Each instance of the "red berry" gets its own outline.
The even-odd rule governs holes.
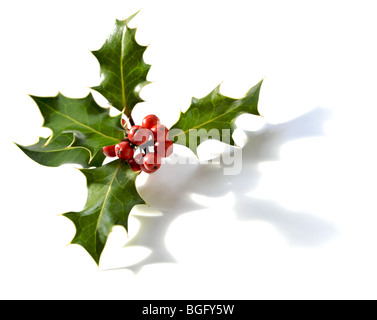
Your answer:
[[[137,164],[141,165],[143,164],[143,160],[144,154],[142,153],[138,153],[138,154],[134,156],[134,159]]]
[[[150,130],[138,125],[135,125],[130,129],[128,133],[128,137],[129,141],[136,145],[141,145],[148,141],[150,136],[151,136],[151,132]]]
[[[157,141],[155,144],[154,149],[157,154],[161,157],[167,157],[171,155],[173,151],[173,143],[171,140],[167,140],[165,141]]]
[[[154,172],[155,171],[151,171],[147,169],[146,168],[142,163],[140,166],[141,171],[148,173],[149,173],[149,174]]]
[[[134,127],[133,125],[129,131],[128,130],[127,136],[130,141],[134,138],[133,137],[138,130],[142,129],[142,127],[138,125],[134,125]]]
[[[123,141],[121,142],[115,146],[115,152],[117,156],[121,159],[126,160],[133,158],[134,151],[129,142],[125,141]]]
[[[129,164],[132,171],[140,171],[141,169],[139,164],[137,163],[136,163],[135,159],[132,158],[132,159],[127,160],[128,164]]]
[[[144,167],[148,170],[152,172],[154,172],[158,170],[160,168],[161,164],[161,157],[155,153],[148,153],[148,154],[144,156],[143,163]]]
[[[155,115],[152,114],[145,117],[144,118],[142,122],[142,126],[145,128],[151,129],[152,127],[156,125],[160,122],[159,118]]]
[[[158,124],[151,128],[152,134],[153,132],[154,140],[157,141],[164,141],[167,139],[168,135],[168,130],[164,125]]]
[[[108,157],[116,157],[115,149],[115,145],[110,145],[112,146],[106,146],[102,148],[104,155],[106,155]]]

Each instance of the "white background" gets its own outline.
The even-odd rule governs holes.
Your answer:
[[[1,152],[0,267],[0,298],[5,299],[343,299],[376,299],[376,270],[377,216],[376,193],[377,49],[376,40],[377,22],[374,1],[66,1],[20,1],[2,2],[0,7],[1,48],[0,53]],[[36,142],[38,136],[49,136],[49,130],[41,128],[43,120],[29,94],[44,96],[56,95],[58,91],[70,97],[82,97],[88,94],[90,86],[99,84],[99,64],[89,51],[99,49],[113,27],[114,20],[127,17],[142,8],[130,26],[138,26],[137,40],[148,47],[144,59],[152,65],[148,78],[152,83],[143,89],[142,96],[147,102],[137,106],[133,113],[137,123],[148,113],[156,113],[168,127],[178,119],[179,110],[188,108],[192,96],[203,97],[222,81],[221,92],[232,97],[241,97],[252,86],[264,77],[260,100],[260,108],[265,125],[251,116],[243,116],[238,123],[249,138],[243,151],[243,168],[240,176],[224,176],[220,167],[206,165],[174,166],[168,163],[157,173],[148,177],[143,174],[137,179],[140,191],[151,207],[135,208],[130,219],[129,235],[120,227],[115,227],[109,238],[99,268],[81,247],[69,244],[75,232],[73,223],[58,214],[82,209],[86,199],[85,177],[73,165],[51,168],[41,166],[26,157],[12,142],[28,145]],[[105,107],[107,102],[96,94],[99,103]]]

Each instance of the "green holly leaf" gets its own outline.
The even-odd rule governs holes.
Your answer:
[[[87,201],[83,210],[79,212],[68,212],[63,215],[70,219],[74,224],[76,228],[76,233],[71,243],[81,245],[85,249],[99,265],[100,257],[113,226],[118,225],[122,226],[128,231],[128,219],[130,212],[135,205],[140,204],[146,204],[140,196],[135,186],[135,180],[138,173],[131,170],[128,164],[119,160],[116,160],[101,167],[92,169],[83,169],[79,170],[85,175],[87,181],[88,193]]]
[[[71,147],[74,141],[74,137],[73,133],[62,133],[56,137],[42,138],[40,137],[38,142],[36,144],[28,146],[24,146],[16,144],[25,154],[38,163],[42,165],[53,167],[71,163],[78,164],[85,168],[92,166],[101,166],[105,158],[104,153],[98,152],[94,158],[90,162],[90,154],[87,149],[80,147]]]
[[[240,99],[236,99],[225,96],[220,93],[220,86],[218,86],[208,95],[200,99],[192,98],[191,104],[187,111],[181,113],[178,121],[171,127],[170,138],[176,143],[184,145],[188,147],[195,153],[200,142],[202,142],[210,138],[220,140],[228,143],[234,145],[232,134],[234,131],[234,122],[238,116],[244,113],[248,113],[256,115],[260,115],[258,109],[258,102],[260,90],[263,80],[250,89],[244,97]],[[223,136],[227,133],[227,137]]]
[[[54,97],[41,97],[31,96],[38,106],[44,118],[44,122],[43,126],[52,129],[52,138],[57,137],[64,133],[73,133],[74,139],[70,147],[79,147],[86,148],[90,153],[89,164],[102,147],[119,143],[124,137],[124,129],[121,125],[121,114],[115,117],[109,116],[109,108],[102,108],[96,103],[91,94],[84,98],[76,99],[68,98],[60,93]]]
[[[116,20],[116,24],[113,32],[99,50],[92,52],[99,62],[102,81],[100,85],[92,88],[102,94],[109,102],[113,106],[130,117],[132,110],[136,104],[143,101],[138,94],[143,87],[150,82],[145,79],[151,66],[143,61],[143,54],[147,47],[139,45],[135,39],[136,28],[132,29],[128,27],[128,23],[136,14],[125,20]]]

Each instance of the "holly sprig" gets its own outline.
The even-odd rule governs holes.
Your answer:
[[[199,99],[193,98],[190,107],[180,114],[178,121],[169,129],[160,124],[157,115],[147,115],[140,126],[135,125],[132,114],[135,105],[143,101],[139,94],[141,89],[148,84],[147,75],[151,66],[144,62],[143,56],[147,47],[139,45],[135,38],[136,28],[130,28],[129,23],[135,14],[124,20],[116,20],[113,31],[100,49],[92,52],[99,62],[101,77],[101,84],[91,88],[104,96],[112,107],[120,111],[119,116],[110,116],[110,108],[104,108],[98,105],[91,94],[81,99],[73,99],[59,93],[53,97],[42,97],[32,96],[44,119],[43,127],[51,128],[52,134],[47,138],[40,137],[36,144],[28,146],[17,145],[30,158],[42,165],[54,167],[69,163],[73,163],[83,166],[80,170],[86,178],[88,193],[87,201],[82,211],[62,214],[72,221],[76,228],[76,233],[71,243],[82,245],[98,265],[109,234],[114,226],[119,225],[128,230],[128,219],[130,212],[135,205],[145,204],[135,185],[136,178],[140,172],[153,173],[161,164],[161,158],[171,155],[173,142],[187,146],[195,153],[198,143],[210,138],[222,140],[222,131],[227,128],[233,134],[235,120],[241,113],[250,113],[259,116],[258,101],[262,81],[250,89],[243,98],[235,99],[221,95],[219,86],[206,96]],[[208,132],[214,129],[221,133],[216,137],[210,136]],[[106,156],[117,158],[103,166]],[[235,145],[231,135],[228,143]]]

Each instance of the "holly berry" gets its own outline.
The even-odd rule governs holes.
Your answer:
[[[152,172],[154,172],[158,170],[160,168],[161,164],[161,158],[158,154],[154,153],[149,153],[143,157],[143,165],[145,168],[146,169]]]
[[[102,148],[104,155],[108,157],[116,157],[115,146],[116,145],[112,145],[110,146],[106,146]]]
[[[130,142],[136,145],[142,145],[149,140],[149,138],[151,135],[151,131],[148,129],[138,125],[134,125],[129,131],[127,137]]]
[[[155,115],[151,114],[143,118],[142,125],[133,125],[129,131],[125,130],[125,138],[120,143],[115,146],[104,147],[103,152],[108,156],[118,156],[121,160],[126,160],[133,171],[141,171],[148,173],[152,173],[158,170],[161,165],[161,158],[166,157],[171,155],[173,150],[173,142],[168,139],[168,129],[160,123],[159,118]],[[122,125],[125,126],[126,122],[122,118]],[[134,151],[138,146],[139,150]]]
[[[173,151],[173,143],[171,140],[167,140],[165,141],[157,141],[154,146],[154,149],[157,154],[161,157],[167,157],[171,155]]]
[[[128,141],[123,141],[121,142],[115,146],[115,152],[117,156],[121,159],[126,160],[132,159],[134,154],[134,150],[133,149]]]
[[[142,120],[142,127],[149,129],[150,129],[154,126],[158,124],[159,124],[160,120],[159,119],[156,115],[151,114],[147,116]]]
[[[149,174],[154,172],[157,170],[152,171],[148,170],[142,163],[140,166],[141,171],[142,171]]]
[[[134,156],[134,159],[136,163],[140,165],[143,164],[143,160],[144,154],[142,153],[138,153],[138,154]]]
[[[168,130],[165,126],[161,124],[157,124],[151,128],[152,134],[153,132],[154,140],[157,141],[164,141],[167,139],[168,135]]]
[[[134,158],[130,158],[132,159],[127,160],[128,164],[129,164],[132,171],[140,171],[141,169],[140,164],[138,164]]]

